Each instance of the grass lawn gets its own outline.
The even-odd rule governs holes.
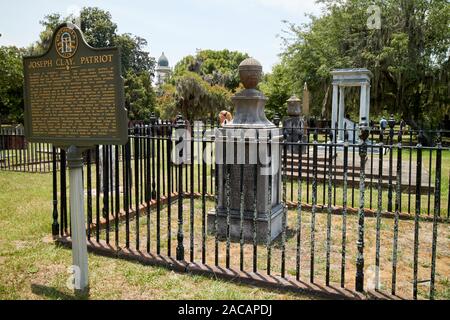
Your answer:
[[[397,293],[401,298],[412,299],[413,276],[414,220],[400,220],[397,259]],[[438,228],[437,255],[436,260],[436,299],[449,299],[450,295],[450,229],[448,223],[439,223]],[[190,199],[186,198],[183,202],[184,214],[184,237],[185,259],[190,261],[190,250],[193,248],[195,262],[201,263],[202,241],[201,200],[194,200],[194,228],[191,232]],[[394,218],[383,218],[380,227],[381,242],[380,257],[380,290],[390,293],[392,284],[392,276],[394,225]],[[345,287],[354,291],[355,283],[358,231],[358,215],[348,215],[347,220],[347,228],[345,280]],[[316,283],[325,284],[327,213],[317,213],[316,218],[314,273]],[[330,279],[332,284],[339,286],[340,280],[342,249],[342,216],[333,215],[331,220]],[[140,249],[145,251],[147,238],[149,236],[152,253],[157,251],[157,226],[156,211],[152,209],[149,223],[150,235],[147,234],[147,219],[144,213],[139,218],[139,233],[136,227],[136,218],[130,219],[130,248],[136,248],[136,238],[139,237]],[[429,280],[431,270],[432,222],[422,221],[419,228],[418,277],[419,281]],[[368,216],[365,220],[365,289],[374,287],[376,241],[376,219]],[[300,252],[301,266],[301,279],[309,282],[311,259],[311,212],[303,210],[301,220],[301,248]],[[293,278],[296,274],[296,254],[297,210],[289,210],[287,220],[287,237],[285,245],[286,255],[286,273]],[[281,276],[281,254],[282,243],[279,237],[272,245],[271,275]],[[167,207],[162,207],[160,224],[161,230],[161,254],[168,255],[168,220]],[[177,203],[172,204],[170,243],[171,255],[175,256],[177,241]],[[267,270],[267,248],[265,244],[258,244],[257,261],[258,272],[265,274]],[[214,265],[215,236],[208,233],[206,237],[206,264]],[[240,263],[240,243],[232,241],[230,247],[230,266],[238,270]],[[244,271],[252,271],[253,245],[249,242],[244,245]],[[226,267],[226,240],[219,241],[219,266]],[[430,286],[429,282],[421,282],[418,288],[418,299],[428,299]],[[125,223],[119,226],[119,247],[125,247],[126,232]],[[114,224],[112,221],[109,234],[111,246],[115,244]],[[206,212],[214,208],[214,201],[206,201]],[[106,240],[106,230],[101,230],[100,239]],[[193,234],[193,247],[189,243]]]
[[[51,174],[30,174],[6,172],[0,172],[0,299],[75,299],[74,293],[65,286],[68,276],[68,267],[72,264],[71,251],[54,245],[51,240]],[[89,259],[91,299],[265,299],[311,299],[311,297],[241,285],[201,276],[178,274],[162,268],[144,266],[131,262],[97,256],[90,254]]]

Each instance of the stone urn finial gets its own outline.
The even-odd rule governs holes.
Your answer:
[[[240,79],[242,83],[246,89],[255,89],[260,81],[262,76],[262,66],[256,59],[252,58],[246,58],[239,66],[239,71]]]
[[[294,117],[300,116],[301,112],[301,100],[295,95],[294,95],[288,100],[287,101],[287,114],[290,116],[296,116]]]
[[[255,58],[248,58],[241,62],[238,68],[240,79],[246,90],[239,91],[231,99],[235,107],[235,113],[233,116],[233,121],[223,126],[226,127],[259,127],[263,128],[270,127],[274,127],[274,124],[269,121],[266,116],[264,110],[265,104],[267,100],[263,93],[256,89],[256,88],[262,77],[262,66]]]

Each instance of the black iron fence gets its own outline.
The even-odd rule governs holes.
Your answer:
[[[268,176],[267,191],[269,204],[278,201],[282,204],[280,236],[272,241],[269,232],[262,242],[257,233],[260,221],[258,197],[261,191],[256,172],[267,165],[257,157],[255,163],[237,163],[237,174],[230,174],[230,164],[226,162],[224,174],[220,175],[216,158],[215,123],[188,123],[180,119],[175,123],[157,120],[148,125],[139,124],[129,129],[129,142],[123,146],[98,146],[86,152],[84,172],[87,236],[91,246],[116,253],[120,252],[141,261],[146,257],[186,266],[194,263],[197,268],[265,281],[286,282],[310,289],[315,284],[325,284],[324,288],[342,288],[360,291],[386,293],[407,298],[448,299],[448,264],[450,255],[449,194],[450,151],[442,147],[439,131],[433,144],[425,147],[422,143],[425,133],[392,126],[384,131],[374,128],[362,131],[355,127],[343,131],[311,128],[304,130],[298,141],[286,142],[292,128],[284,128],[281,144],[273,144],[272,137],[233,138],[230,143],[243,145],[244,150],[253,145],[271,155],[274,147],[281,149],[281,183],[278,190],[272,190],[272,175]],[[57,151],[61,169],[53,172],[54,188],[53,233],[64,239],[70,235],[70,218],[68,211],[65,153]],[[225,209],[224,223],[216,219],[210,227],[208,214],[219,209],[219,192],[226,195],[221,204]],[[233,237],[232,219],[240,220],[238,237]],[[238,208],[231,208],[231,203],[236,202],[233,194],[240,195]],[[224,237],[219,231],[223,226],[226,230]],[[256,179],[247,191],[249,180]],[[190,135],[178,134],[185,129]],[[228,143],[222,147],[227,154]],[[252,235],[248,238],[245,229]]]
[[[47,173],[52,171],[53,149],[52,145],[47,143],[31,143],[26,140],[23,127],[0,127],[0,170],[11,171],[26,172]],[[59,150],[57,153],[59,159]],[[57,165],[59,165],[59,161],[57,161]]]

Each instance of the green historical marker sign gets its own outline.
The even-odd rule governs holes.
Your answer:
[[[123,80],[121,76],[121,62],[119,48],[92,48],[86,42],[79,28],[73,24],[67,23],[59,26],[54,33],[51,45],[47,52],[41,56],[27,57],[23,58],[25,82],[25,134],[28,140],[34,142],[48,142],[62,147],[74,145],[74,146],[87,147],[99,144],[125,144],[127,140],[127,112],[124,106],[124,97]]]
[[[47,142],[66,149],[69,170],[71,229],[74,275],[74,289],[85,292],[89,289],[88,264],[84,209],[83,174],[83,162],[82,151],[98,144],[125,144],[128,138],[127,125],[127,112],[124,106],[124,89],[121,74],[121,61],[118,47],[98,49],[90,47],[85,41],[79,28],[72,24],[66,23],[58,27],[54,33],[50,47],[44,55],[23,58],[25,83],[24,89],[25,107],[25,134],[28,140],[34,142]]]

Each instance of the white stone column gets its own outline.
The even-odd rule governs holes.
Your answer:
[[[339,94],[339,107],[338,126],[338,135],[337,140],[339,141],[343,141],[344,139],[344,127],[345,107],[345,89],[344,87],[340,87]]]
[[[337,120],[338,114],[338,101],[339,87],[337,84],[333,84],[333,89],[332,108],[331,127],[334,131]]]
[[[368,84],[366,83],[362,83],[364,84],[361,84],[360,105],[360,116],[359,123],[362,123],[363,119],[367,122],[368,118],[367,111],[367,88]]]
[[[366,107],[367,123],[370,124],[370,102],[371,92],[370,94],[371,87],[370,83],[366,85],[367,90],[367,94],[366,99],[367,97]]]

